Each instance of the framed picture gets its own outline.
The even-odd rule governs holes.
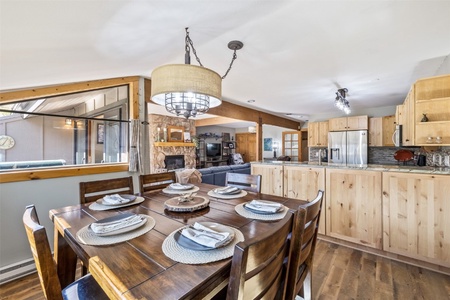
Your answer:
[[[222,133],[222,141],[226,141],[224,142],[229,141],[230,141],[230,133]]]
[[[264,138],[264,151],[271,151],[273,150],[272,145],[272,138]]]
[[[178,126],[168,126],[168,142],[184,142],[184,127]]]
[[[184,132],[184,142],[186,143],[190,143],[191,141],[191,139],[190,132]]]
[[[98,123],[97,126],[97,144],[103,144],[104,142],[104,127],[105,125],[101,123]]]

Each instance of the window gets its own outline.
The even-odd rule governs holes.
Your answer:
[[[34,168],[56,166],[87,165],[128,162],[129,101],[129,94],[128,85],[90,91],[16,102],[0,105],[0,136],[5,136],[14,140],[14,146],[8,149],[0,149],[0,171],[23,168]]]

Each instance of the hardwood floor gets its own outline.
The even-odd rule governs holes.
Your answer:
[[[319,240],[317,246],[314,260],[313,281],[313,294],[316,299],[426,299],[450,299],[450,276],[445,275],[417,267],[398,262],[342,246]],[[37,274],[32,274],[18,280],[0,286],[0,299],[29,300],[38,300],[45,299],[40,286]]]

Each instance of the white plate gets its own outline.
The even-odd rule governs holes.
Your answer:
[[[230,243],[234,240],[234,230],[227,226],[212,222],[197,222],[202,225],[218,232],[227,232],[231,235],[228,241],[220,246],[221,247],[215,248],[207,247],[197,243],[181,234],[181,230],[186,227],[181,228],[180,230],[175,233],[174,238],[177,243],[181,246],[188,249],[198,251],[203,251],[212,250],[224,247]]]
[[[178,184],[170,184],[168,187],[173,190],[187,190],[192,188],[195,186],[192,184],[182,184],[176,183]]]
[[[116,235],[128,232],[138,228],[145,224],[147,222],[147,218],[141,216],[141,222],[124,227],[119,229],[104,233],[97,233],[93,232],[90,225],[89,225],[88,229],[94,234],[98,236],[107,236]],[[123,219],[130,216],[132,214],[126,213],[103,219],[96,222],[94,223],[104,223],[118,220]]]
[[[115,203],[105,202],[103,198],[96,200],[97,203],[102,205],[109,206],[118,206],[128,204],[136,200],[137,196],[133,195],[121,194],[119,196],[123,198],[128,200],[129,201],[113,204]]]

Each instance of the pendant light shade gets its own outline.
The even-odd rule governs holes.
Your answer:
[[[221,105],[221,89],[222,79],[220,75],[213,71],[204,67],[201,67],[188,64],[173,64],[171,65],[165,65],[157,68],[152,72],[151,91],[151,98],[153,102],[165,106],[168,111],[178,115],[182,114],[186,117],[193,116],[207,112],[209,108]]]
[[[234,61],[237,58],[236,51],[243,47],[243,43],[239,41],[232,41],[228,44],[228,48],[234,51],[230,65],[224,76],[221,77],[218,73],[207,68],[203,67],[197,55],[192,42],[189,36],[188,28],[186,28],[185,49],[185,64],[176,64],[164,65],[154,69],[151,75],[151,100],[157,104],[165,106],[166,110],[177,115],[182,115],[186,118],[195,117],[200,114],[204,114],[212,107],[216,107],[221,104],[222,86],[222,81],[231,69]],[[195,66],[190,64],[190,53],[191,47],[200,66]]]

